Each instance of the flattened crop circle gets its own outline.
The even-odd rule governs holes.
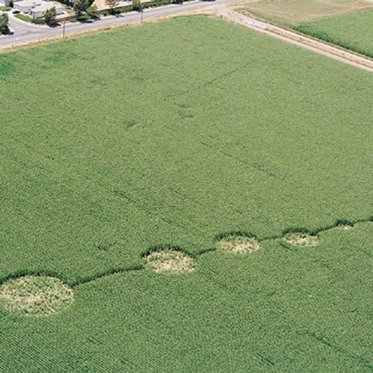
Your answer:
[[[339,228],[343,230],[349,230],[353,229],[353,225],[349,224],[341,224],[337,226]]]
[[[190,272],[194,271],[194,259],[191,257],[180,251],[170,249],[170,250],[155,251],[144,257],[145,262],[147,267],[152,270],[156,272],[173,273],[177,273]]]
[[[241,236],[230,235],[221,239],[218,243],[218,247],[223,250],[234,253],[249,253],[259,250],[260,246],[259,242],[253,237]]]
[[[337,226],[337,228],[344,230],[349,230],[353,229],[354,225],[351,223],[339,223]]]
[[[284,236],[284,240],[290,244],[296,246],[316,246],[319,242],[319,240],[317,236],[302,232],[289,232]]]
[[[46,276],[39,276],[31,275],[8,280],[0,286],[0,305],[8,311],[27,316],[47,316],[55,313],[69,306],[73,300],[73,290],[59,279],[54,277]]]

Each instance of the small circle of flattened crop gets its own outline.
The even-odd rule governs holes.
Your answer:
[[[8,280],[0,286],[0,303],[7,311],[26,316],[47,316],[55,313],[69,306],[73,300],[73,290],[59,279],[54,277],[46,276],[40,276],[30,275]]]
[[[238,235],[229,235],[219,240],[218,245],[219,248],[225,251],[235,253],[251,253],[258,250],[260,246],[259,242],[253,237],[242,236]]]
[[[144,257],[144,260],[148,268],[156,272],[173,273],[177,273],[190,272],[194,271],[195,267],[193,258],[180,251],[170,249],[170,250],[155,251]]]
[[[353,223],[347,222],[342,222],[344,223],[339,223],[335,226],[338,228],[344,230],[349,230],[353,229],[354,226]]]
[[[345,230],[349,230],[353,229],[353,225],[349,224],[339,224],[337,227],[340,229]]]
[[[288,243],[295,246],[314,246],[318,245],[319,241],[318,237],[314,235],[308,234],[310,233],[300,232],[290,232],[286,234],[285,234],[283,238]]]

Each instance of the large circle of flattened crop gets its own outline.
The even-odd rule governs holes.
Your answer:
[[[310,233],[300,232],[290,232],[284,235],[284,240],[288,243],[294,246],[314,246],[318,245],[319,241],[318,237],[314,235],[308,234]]]
[[[180,251],[173,250],[169,250],[155,251],[144,257],[145,262],[147,267],[155,272],[174,273],[192,272],[194,269],[194,259],[191,257]]]
[[[55,313],[69,306],[73,300],[73,290],[59,279],[54,277],[46,276],[39,276],[31,275],[8,280],[0,286],[0,306],[10,312],[27,316],[47,316]]]
[[[259,242],[253,237],[244,236],[238,235],[230,235],[219,240],[218,245],[219,248],[228,252],[237,253],[251,253],[258,250],[260,246]]]

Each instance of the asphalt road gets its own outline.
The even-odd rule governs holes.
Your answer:
[[[135,12],[127,13],[117,16],[110,16],[104,17],[91,23],[66,23],[65,30],[66,35],[104,28],[113,26],[130,24],[139,22],[141,18],[145,21],[155,18],[181,14],[185,12],[190,12],[203,9],[209,7],[213,7],[227,3],[227,0],[205,1],[193,0],[195,1],[186,2],[182,4],[175,4],[154,8],[145,9],[142,13]],[[13,14],[8,12],[10,28],[14,31],[14,35],[4,35],[0,36],[0,49],[30,42],[36,42],[47,38],[63,36],[63,26],[52,27],[27,23],[15,18]]]

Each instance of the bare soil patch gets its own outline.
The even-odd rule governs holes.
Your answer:
[[[253,237],[241,236],[230,235],[221,239],[218,243],[218,247],[223,250],[228,252],[237,253],[251,253],[258,250],[260,246],[259,242]]]
[[[191,272],[195,270],[194,259],[183,252],[169,249],[171,250],[154,251],[144,258],[146,264],[148,268],[156,272],[175,273]]]
[[[47,316],[55,313],[70,305],[73,300],[73,291],[70,287],[63,283],[60,279],[48,276],[36,276],[32,275],[9,280],[0,286],[0,306],[2,306],[8,311],[27,316]]]

